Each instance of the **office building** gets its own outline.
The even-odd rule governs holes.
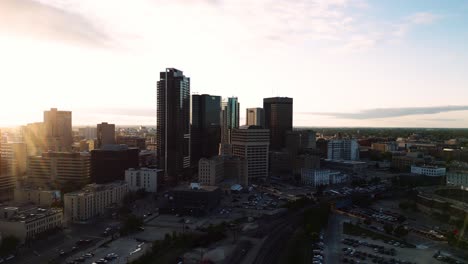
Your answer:
[[[346,181],[347,177],[339,172],[335,171],[326,170],[308,169],[301,169],[301,180],[302,184],[309,185],[315,187],[342,183]]]
[[[223,156],[224,170],[224,179],[231,182],[236,182],[241,185],[243,186],[247,186],[248,184],[247,173],[247,164],[246,160],[240,157],[234,156]]]
[[[4,158],[0,154],[0,201],[5,201],[13,199],[13,193],[15,185],[15,178],[11,173],[9,167],[8,160]],[[0,142],[0,150],[2,147],[5,143]]]
[[[72,111],[59,111],[55,108],[52,108],[48,111],[44,111],[44,124],[45,134],[47,145],[47,150],[58,151],[70,151],[73,143],[72,120]]]
[[[132,136],[117,136],[116,140],[117,144],[122,145],[127,145],[128,147],[137,148],[141,150],[146,150],[146,138],[142,137]]]
[[[27,146],[28,155],[41,155],[42,152],[47,151],[46,136],[45,127],[44,123],[40,122],[32,123],[26,125],[22,127],[22,133],[23,141]]]
[[[60,188],[66,185],[73,185],[78,188],[90,182],[91,170],[90,153],[60,152],[45,152],[40,156],[32,156],[28,157],[28,175],[27,179],[29,183],[35,186],[39,186]]]
[[[200,184],[205,185],[209,185],[214,186],[219,184],[224,178],[224,160],[222,156],[215,156],[209,159],[203,158],[199,160],[198,171],[198,180]]]
[[[356,139],[333,139],[328,142],[328,149],[327,153],[328,155],[328,159],[335,160],[348,160],[355,161],[359,160],[359,145]]]
[[[132,168],[139,168],[139,148],[130,148],[125,145],[105,145],[100,149],[91,150],[91,179],[93,183],[102,184],[109,183],[115,181],[123,181],[125,178],[125,170]]]
[[[158,168],[163,169],[165,173],[165,181],[170,185],[174,185],[183,177],[190,165],[190,103],[190,78],[184,76],[183,72],[173,68],[169,68],[164,72],[160,72],[160,79],[157,83],[157,117],[156,148],[158,163]]]
[[[192,165],[196,167],[198,165],[198,161],[202,158],[209,158],[218,154],[219,150],[219,145],[221,141],[221,126],[220,122],[221,114],[221,98],[222,97],[204,94],[202,95],[192,95],[192,106],[191,139],[191,153]]]
[[[96,148],[101,148],[106,145],[112,145],[116,144],[115,131],[115,124],[109,124],[105,122],[104,122],[100,124],[97,124],[97,144]]]
[[[303,154],[296,156],[294,160],[293,161],[293,173],[294,175],[298,175],[301,173],[301,169],[320,169],[320,155],[318,151],[315,153],[309,153]]]
[[[269,130],[253,126],[245,126],[238,129],[232,129],[232,147],[233,155],[241,158],[245,160],[247,164],[246,176],[249,182],[254,179],[261,178],[265,178],[268,176],[269,168],[269,156],[270,134]]]
[[[425,166],[418,166],[414,165],[412,166],[411,167],[411,173],[421,175],[438,177],[441,176],[445,176],[446,174],[446,168],[439,167],[435,166],[429,166],[423,165]]]
[[[269,154],[270,163],[269,167],[269,171],[272,177],[279,177],[283,179],[287,179],[292,177],[293,167],[293,157],[290,153],[282,151],[271,151]]]
[[[79,128],[78,132],[80,137],[85,140],[89,140],[97,138],[97,127],[82,127],[84,128]]]
[[[121,205],[124,197],[129,191],[127,182],[122,181],[118,181],[108,184],[92,184],[88,185],[79,191],[68,193],[64,195],[64,216],[66,223],[74,223],[87,222],[95,217],[105,215],[107,209]]]
[[[221,125],[222,129],[221,136],[221,144],[230,144],[231,140],[231,130],[239,128],[240,108],[240,104],[237,97],[230,97],[225,101],[221,103],[222,110],[221,115]]]
[[[0,154],[1,158],[4,162],[8,173],[18,179],[26,174],[27,166],[27,159],[28,155],[27,151],[27,147],[25,143],[4,143],[0,145]]]
[[[270,130],[271,144],[271,148],[277,150],[282,150],[285,146],[285,142],[286,132],[293,130],[293,99],[286,97],[274,97],[272,98],[264,98],[264,107],[263,107],[265,115],[265,128]]]
[[[144,190],[145,192],[156,193],[158,185],[158,176],[163,170],[148,168],[143,168],[137,169],[131,168],[125,171],[125,180],[128,185],[129,191],[135,192],[140,190]]]
[[[393,155],[392,157],[391,168],[398,171],[403,172],[410,172],[411,170],[411,166],[416,165],[423,165],[431,162],[431,158],[423,155],[424,154],[418,153],[409,153],[406,155]]]
[[[396,151],[398,150],[398,146],[397,142],[377,142],[371,144],[371,149],[380,152],[389,152]]]
[[[168,210],[172,212],[185,215],[198,216],[204,215],[208,213],[218,207],[222,198],[222,191],[220,187],[214,186],[201,186],[197,183],[193,183],[189,186],[179,186],[174,189],[170,193],[171,201],[170,201]]]
[[[63,210],[55,208],[50,209],[46,209],[35,207],[15,207],[11,206],[0,208],[0,233],[4,236],[13,236],[19,239],[21,243],[36,239],[39,235],[44,234],[55,229],[61,228],[63,225]]]
[[[50,206],[57,205],[61,200],[61,192],[58,190],[52,190],[33,187],[17,187],[14,191],[14,202],[18,204],[33,204],[37,206],[48,207],[52,207]]]
[[[461,169],[453,170],[452,169],[446,173],[446,179],[447,185],[452,186],[456,186],[461,188],[465,190],[468,190],[468,169],[460,170]]]
[[[265,116],[263,108],[247,108],[246,111],[246,125],[249,126],[253,125],[254,126],[258,126],[264,128],[265,126]]]
[[[326,168],[333,170],[336,170],[351,174],[361,174],[365,173],[368,167],[368,163],[359,161],[339,160],[331,160],[325,159],[323,162],[323,167]]]

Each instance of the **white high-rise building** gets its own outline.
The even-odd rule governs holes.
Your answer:
[[[250,126],[244,126],[239,129],[233,129],[231,139],[233,156],[236,156],[244,159],[247,163],[246,176],[249,181],[255,178],[265,178],[268,176],[269,168],[269,157],[270,135],[270,131],[267,129],[261,129]]]
[[[155,193],[157,192],[157,188],[158,174],[163,170],[146,168],[136,169],[131,168],[125,171],[125,181],[127,182],[130,191],[137,191],[143,189],[147,192]]]
[[[356,139],[333,139],[328,142],[328,159],[333,160],[350,160],[354,161],[359,160],[359,145]]]

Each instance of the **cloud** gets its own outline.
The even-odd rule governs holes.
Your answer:
[[[401,21],[393,25],[393,36],[400,38],[405,36],[413,29],[417,26],[425,25],[429,25],[432,24],[442,17],[441,16],[434,14],[430,12],[417,12],[415,13],[410,15],[406,17]]]
[[[70,11],[65,8],[60,8],[32,0],[0,0],[0,34],[5,33],[11,35],[36,39],[56,41],[95,47],[104,45],[109,42],[109,37],[94,25],[84,16]]]
[[[462,119],[446,118],[433,118],[429,119],[424,119],[425,121],[436,122],[453,122],[462,121]]]
[[[417,107],[395,108],[383,108],[369,109],[365,110],[355,113],[324,113],[318,112],[300,113],[304,114],[330,116],[341,119],[356,119],[360,120],[367,119],[372,119],[389,118],[406,116],[419,115],[428,115],[456,111],[468,111],[468,106],[437,106],[435,107]]]

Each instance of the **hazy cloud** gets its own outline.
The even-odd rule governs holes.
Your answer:
[[[436,107],[417,107],[395,108],[383,108],[369,109],[365,110],[355,113],[324,113],[316,112],[302,113],[305,114],[331,116],[336,118],[345,119],[370,119],[389,118],[406,116],[417,115],[426,115],[442,113],[446,112],[459,111],[464,111],[468,110],[468,106],[438,106]]]
[[[94,25],[85,17],[77,13],[71,12],[65,8],[61,8],[32,0],[0,0],[0,34],[4,34],[15,35],[38,39],[43,39],[95,47],[105,45],[109,40],[108,35]]]

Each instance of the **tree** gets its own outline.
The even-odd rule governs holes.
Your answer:
[[[137,231],[143,224],[143,223],[142,219],[132,214],[130,214],[124,222],[121,229],[121,234],[124,235]]]
[[[394,229],[393,225],[391,224],[385,224],[383,227],[385,232],[388,234],[392,234]]]
[[[395,227],[394,234],[399,237],[406,236],[409,232],[409,230],[405,227],[403,225],[399,225],[396,229]]]

